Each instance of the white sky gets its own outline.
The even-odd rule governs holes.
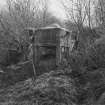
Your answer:
[[[62,8],[59,2],[58,1],[60,0],[49,0],[50,2],[49,10],[53,13],[53,15],[57,17],[57,18],[64,19],[65,19],[65,15],[63,9],[60,8]],[[6,3],[6,0],[0,0],[0,6],[1,8],[5,7]]]
[[[7,0],[0,0],[0,6],[2,6],[6,4],[5,1]]]
[[[51,4],[52,5],[48,8],[51,10],[53,14],[59,18],[64,19],[66,17],[63,9],[62,6],[59,1],[62,1],[60,0],[50,0]]]

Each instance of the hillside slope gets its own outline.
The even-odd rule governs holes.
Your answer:
[[[74,83],[72,79],[65,75],[63,71],[59,71],[56,73],[54,72],[46,73],[37,78],[35,81],[31,79],[25,80],[27,81],[20,82],[16,84],[13,86],[0,90],[0,105],[76,105],[72,103],[75,103],[77,101],[75,95],[76,97],[76,90],[74,86],[73,85]]]

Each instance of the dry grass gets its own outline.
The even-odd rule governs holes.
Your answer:
[[[76,91],[74,85],[73,87],[73,83],[72,79],[67,76],[64,75],[63,71],[58,72],[56,73],[54,72],[46,73],[42,75],[35,81],[34,81],[31,79],[29,79],[25,81],[15,84],[15,85],[8,88],[6,88],[2,90],[0,90],[0,105],[75,105],[72,103],[76,102],[76,97],[75,99]]]

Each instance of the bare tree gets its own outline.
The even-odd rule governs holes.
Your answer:
[[[77,30],[75,30],[79,33],[76,33],[76,38],[75,36],[76,44],[75,42],[76,49],[78,49],[82,51],[86,51],[86,49],[91,43],[92,38],[93,40],[92,29],[92,28],[94,24],[93,25],[93,21],[94,17],[93,19],[94,13],[93,15],[94,9],[94,0],[63,0],[66,2],[62,3],[65,10],[65,12],[67,16],[68,20],[70,20],[71,22],[71,19],[74,24],[75,22],[75,27],[77,27]]]
[[[95,13],[96,15],[96,19],[97,25],[102,27],[103,29],[105,26],[105,1],[103,0],[98,0],[97,4],[96,5]]]
[[[87,18],[88,19],[86,19],[88,24],[87,24],[90,29],[94,27],[95,25],[96,27],[96,21],[94,21],[95,19],[95,6],[97,2],[97,0],[86,0],[86,5],[85,10]]]
[[[67,18],[71,20],[77,25],[79,31],[80,30],[82,29],[84,25],[88,25],[89,28],[91,28],[93,23],[92,22],[92,15],[93,9],[92,11],[93,8],[94,0],[66,0],[62,3],[65,10],[65,12],[67,16]]]
[[[51,14],[49,13],[48,12],[48,4],[47,0],[34,0],[36,1],[30,0],[7,0],[7,6],[6,11],[1,12],[0,17],[0,23],[3,29],[3,30],[8,37],[9,35],[13,37],[13,38],[17,40],[21,43],[21,42],[25,42],[25,40],[27,44],[28,43],[27,40],[27,35],[23,32],[26,27],[31,27],[38,28],[44,26],[46,25],[44,24],[48,24],[47,21]]]
[[[3,14],[1,14],[2,16],[1,15],[2,19],[1,17],[2,21],[2,25],[6,23],[5,22],[9,25],[8,26],[7,28],[11,28],[12,31],[15,31],[13,32],[19,35],[21,35],[22,31],[27,27],[33,27],[37,28],[43,26],[44,26],[46,19],[44,19],[48,16],[46,16],[48,11],[47,2],[46,0],[35,0],[34,2],[31,0],[7,0],[7,11],[5,11],[6,16]]]
[[[83,25],[84,21],[86,17],[86,13],[83,12],[83,8],[84,10],[83,6],[84,6],[81,0],[75,0],[77,1],[73,0],[68,0],[64,1],[68,4],[63,3],[62,3],[65,10],[66,15],[69,20],[71,21],[72,20],[77,26],[78,30],[81,30],[79,29],[83,27]],[[67,2],[68,2],[69,3],[67,3]],[[69,4],[71,5],[68,5]]]
[[[23,33],[24,29],[28,28],[26,27],[31,27],[38,28],[45,25],[46,23],[46,18],[48,10],[47,5],[47,1],[45,0],[41,1],[43,0],[34,0],[36,1],[28,0],[7,0],[7,6],[6,11],[3,11],[0,15],[0,22],[4,32],[7,32],[5,33],[7,36],[11,36],[12,38],[13,39],[18,41],[19,45],[21,45],[24,47],[21,48],[25,47],[22,44],[27,43],[29,43],[27,39],[27,35]],[[22,49],[24,51],[24,55],[27,52],[25,48],[25,52],[24,49]],[[6,36],[7,40],[11,39],[9,37],[8,38]]]

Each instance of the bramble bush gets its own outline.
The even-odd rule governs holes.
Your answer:
[[[104,98],[102,96],[105,92],[105,83],[104,85],[105,81],[105,38],[100,38],[102,39],[99,39],[92,44],[91,45],[87,50],[83,52],[83,50],[76,50],[70,54],[69,60],[68,61],[72,70],[74,77],[77,78],[79,86],[83,88],[83,86],[86,86],[88,82],[89,83],[88,88],[89,88],[88,91],[90,93],[92,93],[92,97],[94,102],[97,102],[103,99],[100,98]],[[84,76],[84,78],[81,79],[81,75],[80,77],[81,74],[83,78]],[[85,85],[82,84],[85,83]],[[78,74],[80,75],[77,75]],[[80,80],[82,81],[79,81]]]

